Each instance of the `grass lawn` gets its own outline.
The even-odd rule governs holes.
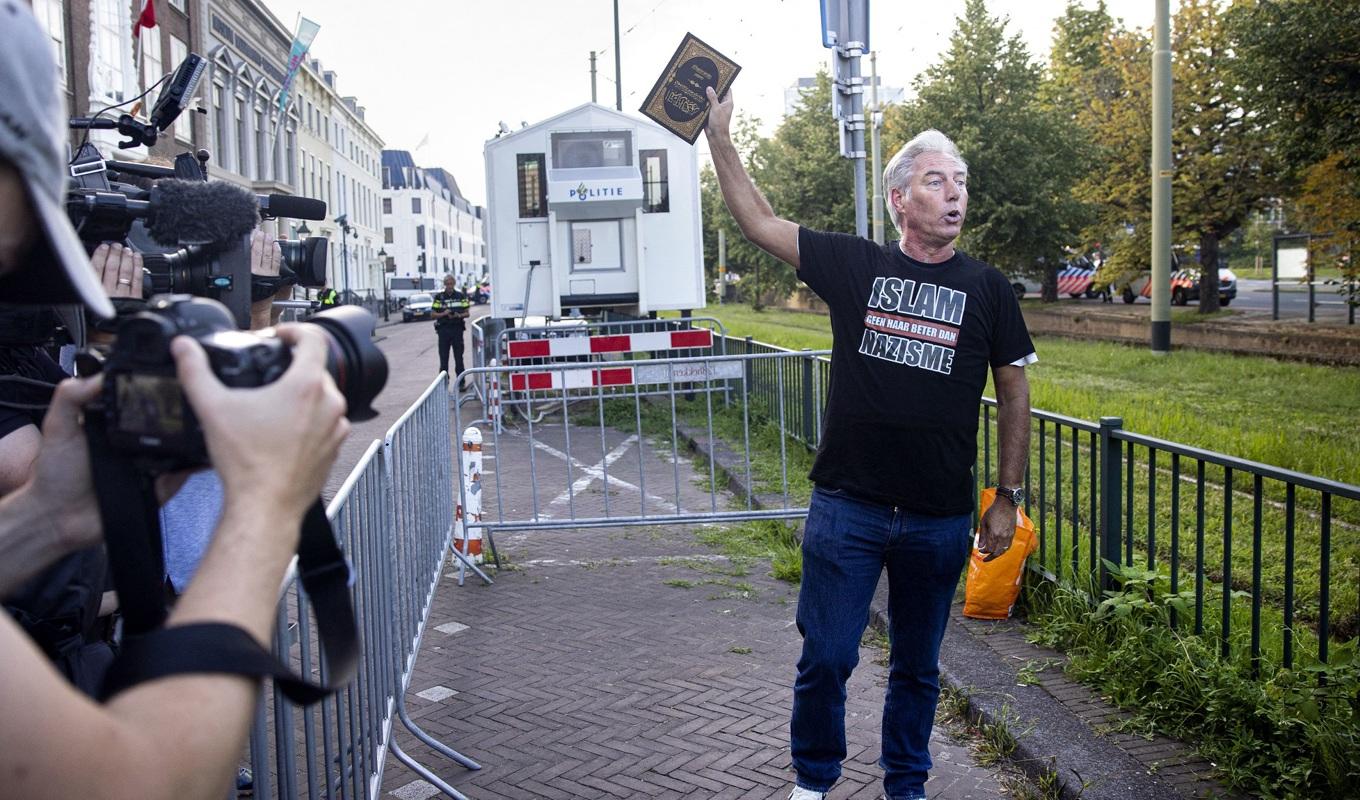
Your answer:
[[[1102,416],[1120,416],[1127,430],[1352,484],[1360,483],[1360,449],[1355,446],[1355,416],[1360,407],[1360,368],[1330,367],[1256,357],[1181,350],[1166,358],[1139,346],[1038,337],[1035,342],[1041,361],[1028,368],[1032,407],[1093,421]],[[710,306],[695,315],[718,317],[732,336],[749,336],[766,343],[792,349],[827,349],[832,345],[828,316],[772,309],[758,312],[744,305]]]

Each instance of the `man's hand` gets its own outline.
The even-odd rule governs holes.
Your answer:
[[[251,274],[267,277],[276,277],[280,274],[281,254],[281,248],[274,233],[265,229],[266,221],[251,234],[250,249],[250,258]]]
[[[82,407],[95,399],[102,388],[102,376],[88,379],[66,379],[57,386],[43,423],[40,449],[33,463],[28,481],[19,491],[49,521],[61,547],[71,551],[95,544],[101,539],[102,525],[90,467],[87,440],[81,419]],[[163,504],[182,487],[190,472],[178,471],[157,476],[155,483],[157,499]]]
[[[720,102],[713,87],[706,87],[706,93],[710,106],[708,118],[705,127],[706,136],[711,140],[717,137],[723,140],[730,140],[730,124],[733,113],[734,105],[733,95],[730,89]]]
[[[270,221],[266,221],[251,234],[250,245],[250,258],[251,274],[263,277],[276,277],[280,275],[282,258],[281,249],[273,230],[274,224]],[[250,330],[261,330],[277,322],[278,314],[274,313],[273,305],[275,299],[287,299],[291,292],[291,287],[283,287],[272,297],[257,301],[252,301]],[[271,230],[266,230],[265,225],[270,225]]]
[[[102,532],[97,500],[94,495],[86,437],[80,421],[81,407],[94,399],[102,387],[102,377],[89,379],[67,379],[57,386],[42,425],[42,444],[34,463],[28,484],[22,489],[35,505],[49,514],[54,533],[68,552],[98,543]]]
[[[143,259],[141,254],[118,243],[100,243],[90,258],[95,273],[100,279],[105,293],[111,298],[143,297]]]
[[[1009,549],[1015,532],[1016,520],[1016,509],[1007,498],[997,496],[980,521],[978,550],[985,555],[984,562],[989,562],[1001,556]]]
[[[325,369],[326,345],[323,333],[308,325],[283,325],[276,330],[279,338],[292,346],[292,364],[277,381],[254,389],[228,389],[217,380],[200,345],[188,337],[177,337],[171,344],[181,385],[202,426],[213,466],[221,477],[224,487],[224,505],[243,504],[273,508],[277,514],[301,516],[317,497],[350,426],[344,417],[346,402]]]

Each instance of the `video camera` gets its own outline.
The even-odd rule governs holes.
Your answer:
[[[107,160],[87,141],[80,146],[71,162],[73,185],[67,197],[67,213],[90,253],[103,242],[121,241],[144,255],[143,297],[175,292],[214,299],[226,305],[238,328],[249,327],[251,299],[293,284],[316,288],[326,283],[327,241],[324,237],[281,241],[282,259],[279,280],[251,280],[249,236],[261,220],[284,217],[312,220],[326,220],[326,204],[321,200],[285,195],[256,195],[227,182],[207,182],[209,153],[205,150],[177,155],[173,167]],[[194,94],[207,62],[193,53],[173,73],[159,95],[146,124],[127,113],[116,120],[102,117],[70,119],[72,129],[115,129],[128,138],[119,146],[153,145]]]

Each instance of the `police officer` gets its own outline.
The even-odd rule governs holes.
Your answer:
[[[339,299],[338,294],[333,288],[326,286],[319,290],[318,297],[319,303],[322,310],[335,307],[338,303]]]
[[[464,341],[465,321],[469,315],[471,303],[467,295],[456,288],[456,281],[453,275],[446,275],[443,280],[444,291],[434,295],[432,306],[432,314],[438,339],[437,348],[440,360],[440,372],[448,372],[449,350],[452,346],[455,364],[455,378],[464,371]]]

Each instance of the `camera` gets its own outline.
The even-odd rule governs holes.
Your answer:
[[[169,343],[177,335],[191,336],[204,348],[214,374],[225,385],[239,388],[259,387],[278,379],[292,363],[289,345],[274,336],[237,330],[229,311],[219,302],[189,295],[158,295],[150,299],[147,310],[118,320],[116,344],[98,367],[104,376],[102,398],[88,413],[99,415],[111,446],[155,472],[208,465],[209,461],[201,428],[179,385]],[[371,340],[376,321],[365,309],[346,305],[316,314],[305,323],[320,326],[328,343],[327,369],[347,401],[349,419],[362,422],[377,415],[370,404],[387,382],[387,361]]]
[[[144,255],[143,297],[166,293],[184,293],[215,299],[227,306],[238,327],[249,327],[251,301],[294,283],[311,288],[325,284],[326,240],[320,237],[281,243],[283,254],[279,278],[262,282],[251,279],[249,236],[262,219],[285,217],[314,220],[326,219],[326,204],[320,200],[282,195],[256,195],[226,182],[207,180],[207,150],[177,155],[173,167],[107,160],[87,141],[77,149],[70,168],[74,184],[67,197],[67,213],[89,252],[105,241],[123,242]],[[116,118],[71,118],[72,129],[114,129],[129,138],[119,146],[153,145],[194,94],[207,62],[192,53],[168,78],[145,124],[127,113]]]

